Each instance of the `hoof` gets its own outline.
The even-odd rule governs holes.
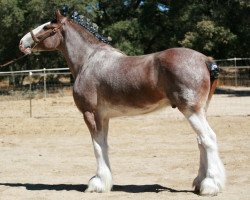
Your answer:
[[[85,191],[86,192],[92,192],[103,193],[111,191],[112,187],[112,183],[102,181],[100,177],[96,176],[93,177],[89,180],[88,187]]]
[[[201,182],[200,187],[199,189],[198,187],[196,188],[200,190],[199,191],[200,195],[205,196],[214,196],[218,195],[219,191],[220,193],[222,189],[222,185],[219,182],[214,179],[210,178],[206,178]]]

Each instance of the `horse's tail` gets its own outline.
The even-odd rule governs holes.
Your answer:
[[[210,89],[208,97],[206,104],[205,110],[207,111],[210,101],[213,95],[218,84],[218,80],[219,74],[220,69],[219,68],[215,61],[214,61],[212,57],[207,57],[206,64],[210,74]]]

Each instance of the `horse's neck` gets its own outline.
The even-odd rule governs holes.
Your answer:
[[[74,28],[70,26],[65,30],[64,41],[64,46],[62,50],[63,54],[67,61],[68,66],[69,65],[71,72],[74,77],[76,77],[78,73],[84,65],[84,64],[88,59],[91,54],[92,54],[96,47],[96,46],[101,44],[101,42],[96,39],[93,35],[86,30],[82,29],[83,28],[75,26],[77,27],[75,28]]]

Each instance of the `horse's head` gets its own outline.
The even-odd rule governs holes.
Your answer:
[[[46,23],[39,26],[25,35],[20,41],[19,47],[21,51],[27,54],[31,53],[33,51],[51,51],[60,49],[60,47],[62,40],[62,35],[61,30],[63,29],[63,25],[67,22],[67,18],[61,15],[59,10],[58,9],[55,13],[55,20]]]

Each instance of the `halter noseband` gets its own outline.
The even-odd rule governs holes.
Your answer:
[[[65,17],[56,28],[55,26],[53,29],[48,30],[47,34],[46,32],[45,35],[40,39],[38,39],[34,34],[32,30],[30,32],[31,35],[34,42],[35,42],[35,46],[33,46],[33,48],[43,41],[44,40],[58,32],[65,23],[66,19]]]

